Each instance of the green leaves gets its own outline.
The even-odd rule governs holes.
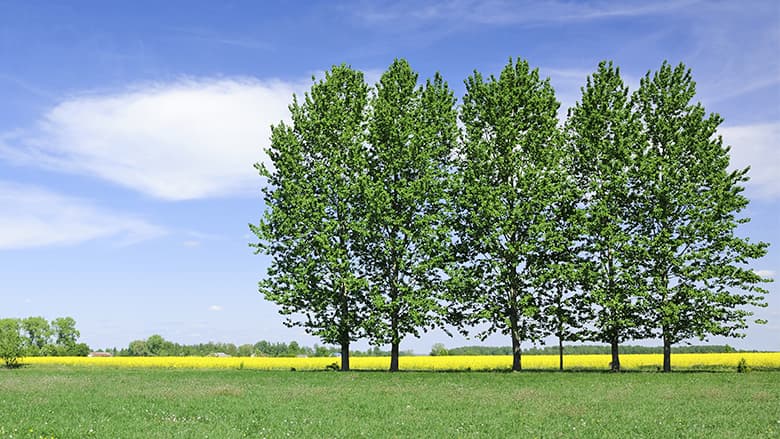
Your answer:
[[[510,334],[516,348],[514,368],[519,369],[519,345],[522,340],[538,341],[544,334],[540,329],[539,314],[543,299],[538,275],[552,263],[554,249],[567,245],[560,238],[555,212],[566,197],[566,176],[563,163],[557,117],[558,104],[548,80],[541,80],[536,69],[531,69],[526,61],[510,61],[497,79],[493,75],[486,81],[478,71],[466,80],[466,92],[461,110],[461,120],[464,126],[464,138],[456,162],[457,187],[453,210],[460,269],[456,277],[469,277],[468,287],[458,292],[457,301],[463,304],[468,324],[486,322],[489,326],[486,333],[497,331]]]
[[[340,344],[348,354],[349,342],[359,337],[366,314],[367,286],[356,260],[356,243],[364,233],[362,229],[364,214],[360,189],[366,175],[366,155],[364,149],[368,88],[361,73],[341,64],[333,67],[322,80],[314,84],[301,103],[295,97],[291,106],[292,126],[282,124],[272,127],[271,146],[268,152],[274,169],[270,170],[258,165],[259,172],[269,180],[264,192],[266,210],[260,224],[249,226],[261,241],[253,246],[259,251],[273,256],[267,277],[259,283],[261,293],[280,306],[280,312],[286,315],[298,314],[302,319],[288,319],[288,324],[302,326],[328,343]]]
[[[728,172],[729,155],[716,131],[723,119],[717,114],[706,115],[701,104],[692,102],[695,95],[695,87],[690,70],[681,64],[674,67],[665,62],[657,72],[645,76],[633,98],[633,109],[641,118],[643,129],[643,144],[640,207],[646,214],[641,220],[643,259],[642,268],[647,286],[647,294],[642,297],[650,319],[659,323],[655,330],[667,343],[675,343],[690,337],[704,338],[709,334],[735,336],[746,326],[746,320],[752,313],[739,308],[745,305],[763,306],[765,291],[759,285],[763,280],[748,268],[748,262],[766,254],[767,243],[753,243],[736,235],[736,227],[748,220],[736,217],[749,202],[741,193],[746,170]]]
[[[748,265],[765,254],[767,245],[736,236],[737,226],[749,220],[738,215],[749,203],[742,193],[748,170],[728,171],[728,149],[717,134],[721,116],[706,114],[701,104],[694,104],[695,86],[689,69],[664,63],[658,72],[648,73],[632,96],[612,62],[602,62],[583,87],[581,100],[570,110],[563,128],[556,119],[559,106],[552,85],[524,60],[510,60],[497,77],[475,73],[466,80],[466,93],[458,113],[455,97],[439,73],[423,84],[405,60],[395,60],[371,91],[360,72],[337,65],[300,100],[294,97],[290,109],[293,123],[272,126],[269,168],[255,165],[268,184],[263,191],[267,208],[259,224],[249,226],[259,239],[252,247],[273,257],[266,277],[259,284],[260,291],[288,317],[287,324],[301,326],[327,343],[340,344],[344,356],[351,341],[367,336],[373,344],[391,343],[394,368],[402,338],[448,323],[467,333],[474,324],[485,324],[481,337],[498,331],[512,337],[515,369],[520,369],[521,343],[554,335],[563,340],[585,339],[612,344],[614,370],[619,370],[618,343],[629,339],[660,336],[667,347],[683,339],[713,334],[739,336],[751,314],[744,306],[764,306],[762,280]]]

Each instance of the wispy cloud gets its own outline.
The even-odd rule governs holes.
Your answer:
[[[270,125],[289,118],[287,109],[293,93],[304,85],[275,81],[244,79],[189,79],[170,83],[141,85],[120,93],[96,94],[68,99],[48,111],[33,130],[12,135],[7,133],[0,140],[0,157],[18,163],[98,177],[161,199],[180,200],[247,193],[258,186],[259,180],[252,166],[255,162],[268,160],[263,150],[269,146]]]
[[[95,239],[110,237],[125,245],[160,236],[166,233],[164,229],[132,216],[102,209],[87,201],[58,194],[42,188],[0,181],[0,250],[6,250],[57,245],[71,245]]]
[[[584,2],[552,1],[545,2],[497,0],[447,0],[428,2],[414,2],[406,1],[387,3],[368,2],[353,11],[359,20],[366,24],[405,22],[429,23],[434,22],[455,22],[496,25],[509,24],[535,24],[589,21],[617,17],[627,17],[670,13],[691,5],[697,1],[664,1],[654,2],[632,1],[624,2],[606,1]]]
[[[719,130],[725,144],[731,145],[731,169],[740,169],[750,166],[748,175],[750,179],[747,183],[747,187],[753,190],[757,196],[762,198],[775,199],[780,197],[780,151],[777,147],[777,142],[780,137],[780,122],[723,127]]]
[[[218,312],[223,310],[223,307],[219,305],[211,305],[208,309],[210,310],[208,311]]]
[[[755,273],[761,277],[771,279],[775,277],[775,271],[771,270],[754,270]]]

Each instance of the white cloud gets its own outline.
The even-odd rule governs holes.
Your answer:
[[[723,127],[719,131],[723,138],[724,144],[731,145],[731,169],[740,169],[750,166],[748,187],[752,189],[758,197],[772,199],[780,197],[780,151],[777,147],[777,143],[780,138],[780,122]]]
[[[5,250],[56,245],[71,245],[95,239],[112,237],[122,244],[129,244],[163,235],[164,230],[143,220],[98,208],[86,201],[65,196],[35,187],[0,181],[0,250]]]
[[[263,82],[252,79],[209,79],[205,80],[184,80],[172,83],[144,85],[122,93],[89,95],[66,100],[53,108],[43,116],[32,133],[6,134],[0,143],[0,156],[18,163],[95,176],[158,198],[179,200],[248,193],[259,186],[260,180],[252,166],[255,162],[268,160],[263,150],[269,146],[270,125],[289,118],[288,106],[295,90],[304,86],[279,81]]]
[[[449,24],[453,22],[460,22],[495,25],[510,24],[527,24],[573,22],[580,22],[618,17],[642,16],[671,13],[691,5],[695,1],[625,2],[602,1],[588,2],[551,1],[541,2],[527,1],[523,2],[502,0],[446,0],[423,3],[405,1],[379,5],[372,1],[354,9],[354,13],[363,23],[372,24],[394,22],[416,22],[420,23],[445,22]]]
[[[219,305],[213,305],[208,308],[210,312],[211,311],[218,312],[223,310],[223,307]]]
[[[775,275],[775,271],[771,270],[754,270],[755,273],[760,276],[764,278],[768,278],[772,279]]]

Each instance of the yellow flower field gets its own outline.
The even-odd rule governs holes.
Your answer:
[[[221,358],[211,357],[112,357],[108,358],[72,357],[31,357],[22,359],[21,363],[30,364],[123,367],[140,368],[150,367],[165,368],[221,368],[267,370],[321,370],[332,364],[340,365],[340,358],[292,358],[242,357]],[[511,365],[511,356],[402,356],[399,361],[401,370],[484,370],[509,369]],[[767,353],[672,354],[672,367],[677,369],[717,367],[735,368],[743,357],[750,368],[780,368],[780,352]],[[566,355],[563,366],[567,369],[608,369],[611,357],[607,355]],[[627,370],[653,369],[662,365],[662,354],[625,354],[620,357],[622,368]],[[523,369],[558,369],[558,355],[527,355],[522,358]],[[390,362],[389,357],[352,357],[350,361],[352,369],[367,370],[387,370]]]

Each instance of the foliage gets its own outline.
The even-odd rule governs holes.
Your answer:
[[[444,344],[440,343],[435,343],[432,347],[430,352],[430,356],[444,356],[449,355],[449,351],[445,346]]]
[[[511,336],[512,370],[521,370],[521,344],[557,336],[562,363],[564,341],[609,343],[614,372],[621,370],[620,345],[631,339],[662,338],[665,370],[669,370],[672,345],[693,337],[740,336],[752,313],[747,306],[765,306],[763,279],[748,265],[766,254],[767,244],[736,236],[738,225],[749,221],[738,216],[749,201],[741,194],[748,170],[728,171],[729,152],[716,133],[722,118],[705,114],[702,105],[691,103],[696,91],[689,69],[663,64],[658,73],[646,76],[631,98],[617,67],[605,60],[586,81],[580,100],[569,112],[563,131],[559,128],[554,90],[525,60],[509,61],[498,77],[469,76],[460,112],[461,129],[455,123],[454,96],[439,74],[421,87],[406,60],[395,60],[370,95],[361,73],[343,65],[335,67],[299,101],[295,97],[291,106],[292,123],[273,126],[269,166],[256,165],[269,184],[263,191],[267,209],[259,224],[250,226],[259,239],[256,251],[273,256],[267,277],[260,282],[260,291],[279,306],[289,325],[299,325],[329,344],[339,344],[343,368],[349,369],[350,343],[365,336],[374,347],[390,344],[391,370],[397,370],[400,340],[446,322],[466,334],[477,325],[480,339],[497,332]],[[247,355],[253,349],[247,345],[235,349]]]
[[[13,368],[18,366],[18,359],[24,354],[25,343],[24,339],[20,332],[22,328],[19,319],[7,318],[0,320],[0,357],[7,368]]]
[[[752,312],[744,309],[744,305],[767,306],[763,295],[767,292],[759,285],[765,281],[749,267],[748,262],[766,255],[768,243],[753,243],[736,235],[737,226],[750,220],[736,216],[748,205],[748,199],[741,194],[749,169],[729,171],[729,148],[724,146],[716,130],[723,120],[717,113],[706,116],[703,105],[691,103],[696,93],[691,71],[682,64],[674,67],[665,62],[657,72],[645,76],[633,98],[635,111],[641,117],[644,143],[640,164],[641,193],[639,197],[643,214],[639,233],[646,294],[639,295],[656,336],[660,337],[666,347],[692,337],[705,338],[709,335],[740,336]],[[670,371],[669,352],[667,348],[664,370]]]
[[[267,275],[259,284],[260,292],[269,300],[279,305],[281,314],[289,316],[287,325],[301,326],[327,343],[341,345],[344,369],[349,369],[349,343],[361,336],[368,306],[366,279],[357,264],[356,243],[364,232],[365,211],[359,201],[366,177],[365,124],[368,89],[361,73],[341,64],[325,74],[325,79],[314,84],[301,103],[295,98],[290,106],[292,126],[282,123],[272,127],[271,145],[267,152],[273,165],[256,164],[261,175],[268,179],[268,185],[264,188],[265,214],[258,225],[249,226],[260,242],[253,245],[258,251],[273,257]]]
[[[10,330],[3,336],[9,353],[15,351],[16,343],[21,343],[21,350],[16,357],[47,356],[85,356],[89,354],[91,348],[84,343],[77,343],[80,333],[75,327],[76,323],[74,319],[70,317],[58,318],[49,323],[42,317],[29,317],[21,319],[3,319],[7,322],[16,321],[17,331]]]
[[[395,60],[376,85],[376,95],[371,101],[371,116],[368,123],[368,177],[364,200],[368,219],[360,256],[366,268],[372,293],[368,337],[373,344],[391,344],[391,371],[398,369],[399,344],[406,335],[419,336],[420,332],[437,325],[439,315],[443,314],[440,291],[442,269],[447,259],[444,207],[449,158],[454,148],[457,136],[455,100],[451,91],[438,73],[422,87],[417,86],[418,76],[405,60]]]
[[[497,331],[511,336],[513,348],[513,370],[520,370],[521,341],[538,341],[544,334],[540,314],[542,306],[542,275],[553,262],[549,256],[563,243],[553,238],[556,234],[557,198],[566,182],[562,161],[557,116],[558,103],[548,79],[541,80],[538,71],[522,60],[514,62],[510,59],[498,78],[490,76],[486,81],[478,71],[467,79],[461,114],[464,130],[463,144],[455,163],[456,184],[454,202],[455,249],[461,263],[459,269],[452,273],[452,283],[455,287],[458,312],[466,318],[458,318],[455,323],[464,324],[487,323],[488,329],[479,335],[484,336]]]
[[[31,356],[52,354],[51,349],[50,340],[53,335],[53,331],[49,322],[42,317],[29,317],[21,320],[21,326],[23,331],[26,335],[26,354]]]
[[[568,147],[573,156],[572,171],[580,188],[583,223],[580,249],[581,265],[580,282],[587,299],[592,327],[584,336],[591,341],[611,343],[613,358],[611,369],[620,370],[618,344],[631,338],[641,338],[646,335],[642,310],[636,303],[636,297],[642,293],[639,253],[637,245],[640,212],[636,199],[641,190],[639,178],[640,126],[631,109],[628,97],[628,87],[624,85],[618,68],[607,62],[600,62],[597,72],[588,77],[581,98],[569,112],[566,127]]]

